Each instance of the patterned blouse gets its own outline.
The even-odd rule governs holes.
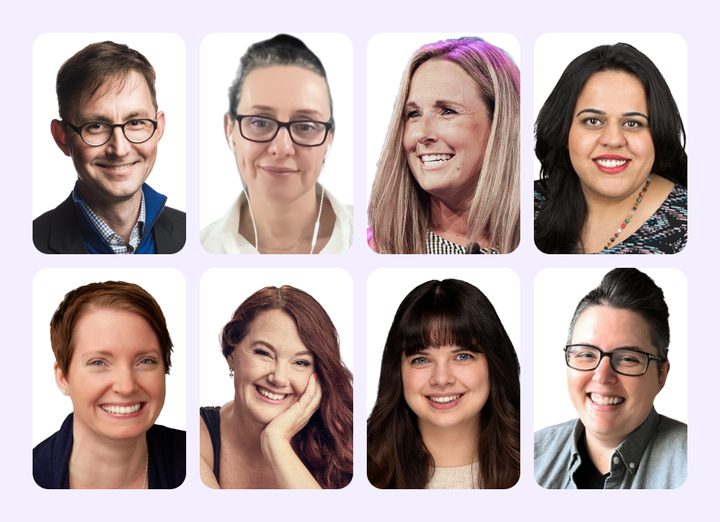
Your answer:
[[[687,242],[687,190],[676,184],[666,199],[653,215],[636,231],[629,237],[610,248],[596,253],[601,254],[673,254],[682,250]],[[537,217],[546,200],[546,196],[539,181],[535,181],[534,214]]]
[[[430,230],[428,229],[426,233],[426,250],[427,254],[468,254],[466,247],[452,242],[439,236]],[[473,254],[500,254],[499,248],[495,247],[483,248],[478,248],[471,252]]]

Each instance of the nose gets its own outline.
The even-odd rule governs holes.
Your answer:
[[[295,145],[292,140],[288,128],[280,128],[277,134],[270,144],[269,151],[271,154],[281,156],[289,156],[294,155],[295,149]]]
[[[130,141],[125,136],[121,128],[119,127],[114,128],[110,139],[106,144],[106,152],[110,155],[121,157],[125,156],[130,152],[132,145]]]
[[[288,371],[286,365],[278,362],[274,367],[272,371],[268,376],[268,380],[270,383],[278,388],[283,388],[289,385]]]
[[[429,144],[437,141],[437,130],[434,118],[422,116],[416,119],[413,123],[414,140],[419,144]]]
[[[626,142],[625,135],[619,125],[607,124],[603,130],[600,141],[602,145],[611,148],[619,148],[624,146]]]
[[[609,356],[602,357],[602,359],[598,367],[594,370],[593,381],[600,383],[610,383],[614,382],[617,378],[617,374],[614,370],[611,365],[611,361]]]
[[[113,391],[124,396],[131,396],[138,388],[135,374],[131,368],[117,368],[113,385]]]
[[[437,386],[445,386],[454,384],[455,380],[454,374],[450,365],[445,361],[437,361],[433,367],[430,382],[430,384]]]

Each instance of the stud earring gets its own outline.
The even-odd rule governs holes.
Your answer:
[[[229,374],[230,378],[234,378],[234,371],[231,367],[229,370]]]

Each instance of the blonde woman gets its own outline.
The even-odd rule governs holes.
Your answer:
[[[425,45],[416,52],[405,70],[370,198],[368,244],[376,252],[394,254],[422,254],[507,253],[515,249],[519,242],[520,195],[520,164],[519,133],[520,127],[519,70],[505,52],[479,38],[468,37]]]

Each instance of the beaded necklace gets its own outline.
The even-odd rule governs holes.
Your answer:
[[[607,250],[612,247],[614,242],[631,221],[644,197],[651,183],[653,176],[652,172],[646,180],[645,184],[639,193],[637,199],[627,217],[620,225],[612,237],[609,238],[609,242],[604,246],[604,250]]]

